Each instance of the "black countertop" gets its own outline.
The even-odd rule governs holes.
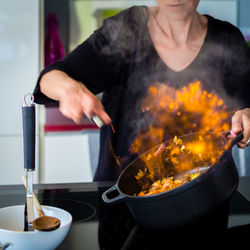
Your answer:
[[[108,206],[102,201],[101,196],[102,192],[114,184],[113,182],[95,182],[91,183],[78,183],[56,184],[40,184],[34,185],[34,189],[41,204],[60,207],[70,212],[73,218],[73,222],[70,231],[58,249],[82,250],[96,250],[100,249],[104,250],[115,249],[129,250],[137,249],[139,250],[154,249],[166,247],[167,235],[164,235],[163,239],[153,237],[151,232],[148,237],[148,232],[142,232],[135,223],[130,213],[125,204],[117,204],[112,206]],[[230,209],[228,225],[228,234],[223,240],[223,245],[226,241],[227,246],[237,246],[250,245],[250,176],[246,177],[240,177],[239,186],[230,203]],[[0,207],[13,205],[24,204],[25,200],[25,190],[23,185],[2,185],[0,188]]]

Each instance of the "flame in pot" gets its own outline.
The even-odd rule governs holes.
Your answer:
[[[150,113],[152,117],[152,124],[149,124],[147,131],[138,134],[130,148],[130,152],[141,154],[161,143],[169,138],[174,137],[173,142],[165,146],[164,157],[156,157],[152,152],[148,154],[143,154],[141,158],[145,164],[145,170],[142,170],[136,177],[138,181],[142,180],[145,176],[152,181],[156,178],[163,178],[170,174],[171,170],[166,170],[166,164],[171,169],[182,171],[193,169],[198,164],[210,164],[214,163],[225,149],[226,145],[223,147],[216,145],[215,139],[211,137],[203,138],[201,136],[192,141],[183,142],[180,136],[191,133],[205,132],[214,131],[219,133],[230,129],[229,119],[231,115],[227,110],[223,100],[215,93],[204,91],[200,81],[190,83],[187,87],[177,90],[166,85],[167,84],[156,83],[148,88],[148,94],[142,103],[141,108],[142,112]],[[144,183],[144,187],[149,186]]]
[[[148,88],[148,94],[141,104],[141,112],[149,112],[152,117],[152,124],[149,124],[147,131],[138,134],[130,148],[131,152],[140,154],[157,145],[169,138],[176,136],[181,136],[188,133],[214,131],[217,132],[226,131],[230,129],[229,118],[231,114],[227,111],[223,101],[216,93],[204,91],[202,88],[201,82],[197,81],[189,84],[188,86],[178,90],[173,89],[165,84],[157,83]]]

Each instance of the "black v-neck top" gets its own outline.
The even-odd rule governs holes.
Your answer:
[[[106,111],[112,120],[116,133],[112,133],[110,126],[105,126],[101,129],[100,138],[100,152],[98,166],[94,180],[116,180],[122,170],[135,156],[129,153],[129,148],[139,131],[144,131],[152,124],[161,127],[160,121],[154,121],[148,112],[141,112],[141,102],[147,93],[148,87],[156,82],[166,84],[175,89],[179,89],[195,81],[201,81],[204,90],[216,92],[225,102],[229,110],[239,109],[245,107],[250,107],[250,51],[239,29],[227,22],[218,20],[210,16],[206,16],[208,20],[208,27],[206,37],[198,55],[186,68],[178,72],[173,71],[162,61],[153,45],[148,29],[149,10],[144,6],[136,6],[121,12],[115,16],[105,20],[102,27],[94,32],[90,37],[63,59],[49,66],[41,72],[34,93],[36,103],[43,104],[55,102],[40,92],[39,81],[43,74],[54,69],[63,71],[73,78],[85,84],[95,94],[103,92],[103,97],[102,101]],[[176,134],[180,136],[180,131],[168,130],[167,131],[164,140]],[[111,145],[116,155],[120,157],[122,167],[118,167],[114,158]],[[183,127],[182,134],[196,131],[186,131]],[[161,143],[160,140],[154,143]]]

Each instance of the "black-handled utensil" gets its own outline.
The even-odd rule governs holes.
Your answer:
[[[33,102],[33,97],[31,94],[27,94],[24,98],[24,103],[22,107],[23,128],[23,136],[24,156],[24,169],[27,171],[34,171],[35,169],[35,106]],[[29,102],[28,104],[26,100],[28,96],[31,96],[30,104]]]
[[[29,231],[33,230],[32,223],[34,219],[33,200],[33,172],[35,169],[35,106],[33,102],[34,98],[32,94],[28,94],[24,96],[24,103],[22,107],[23,132],[23,139],[24,161],[24,169],[26,173],[26,181],[27,185],[26,192],[26,209],[25,213],[27,214],[27,222],[25,228]],[[30,97],[30,100],[27,98]]]

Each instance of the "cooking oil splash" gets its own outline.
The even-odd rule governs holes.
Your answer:
[[[113,124],[110,125],[112,130],[113,134],[115,134],[115,130],[113,126]]]
[[[120,157],[115,154],[114,149],[112,145],[111,140],[109,140],[109,150],[115,160],[116,164],[117,164],[117,166],[121,167],[120,158]]]
[[[117,165],[117,166],[121,167],[120,158],[120,157],[115,154],[114,149],[112,145],[111,140],[109,140],[109,150],[114,158]],[[113,125],[111,122],[111,126],[110,124],[113,134],[115,134],[115,130]]]

